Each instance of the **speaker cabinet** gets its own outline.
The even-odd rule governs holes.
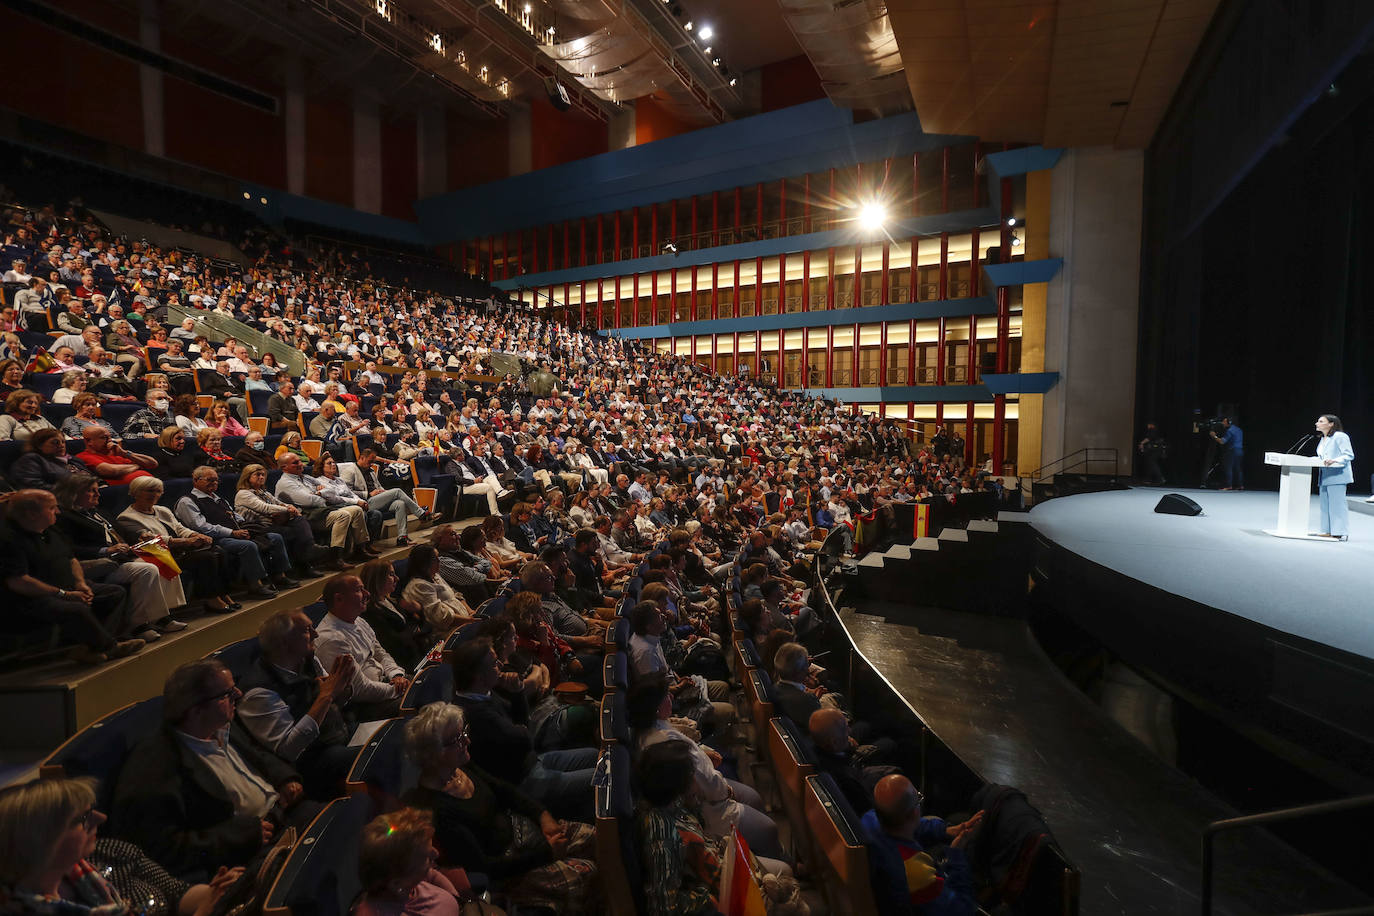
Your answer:
[[[1164,495],[1154,509],[1155,513],[1188,516],[1197,516],[1203,513],[1202,507],[1195,501],[1183,495],[1174,493]]]

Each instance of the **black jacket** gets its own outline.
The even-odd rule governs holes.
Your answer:
[[[115,835],[137,844],[154,860],[185,880],[206,880],[220,866],[245,865],[262,847],[262,829],[257,816],[235,813],[233,803],[215,775],[184,746],[169,725],[142,741],[133,749],[121,770],[115,790],[111,814],[111,828]],[[239,727],[230,726],[230,742],[241,758],[269,784],[279,786],[300,778],[288,764],[254,744]]]
[[[100,550],[109,545],[106,536],[106,529],[95,519],[77,510],[63,509],[58,517],[57,526],[66,536],[71,543],[75,556],[80,560],[94,559],[100,557]],[[111,523],[116,543],[127,543],[111,520],[102,514]]]

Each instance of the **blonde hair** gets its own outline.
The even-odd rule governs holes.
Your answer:
[[[72,819],[95,804],[97,782],[91,778],[67,779],[40,779],[0,791],[0,884],[12,886],[35,873],[46,865],[60,837],[68,828]]]

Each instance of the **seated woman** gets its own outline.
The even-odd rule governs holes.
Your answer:
[[[61,385],[53,395],[51,401],[55,404],[71,404],[76,396],[86,391],[88,382],[87,376],[84,370],[77,369],[64,372],[61,379]]]
[[[504,577],[518,575],[519,568],[534,558],[532,554],[522,553],[511,540],[506,537],[506,529],[502,516],[495,515],[484,518],[481,525],[485,539],[485,545],[481,554],[501,570]]]
[[[207,426],[200,429],[196,434],[196,445],[204,456],[203,464],[215,468],[218,473],[234,473],[239,470],[240,464],[237,458],[224,452],[222,448],[223,436],[217,428]]]
[[[5,899],[5,913],[39,916],[128,916],[208,916],[224,893],[242,875],[242,869],[219,868],[209,884],[191,885],[172,876],[131,843],[99,838],[97,832],[107,817],[95,807],[95,780],[83,779],[42,779],[11,786],[0,793],[0,896]]]
[[[247,436],[249,430],[239,422],[230,409],[228,402],[221,398],[214,401],[208,409],[206,413],[205,421],[208,426],[217,430],[225,437],[240,437]]]
[[[205,428],[208,424],[200,415],[200,409],[196,394],[180,394],[174,400],[172,406],[173,414],[177,427],[188,433],[193,435],[199,430]]]
[[[51,490],[59,482],[84,467],[80,462],[68,458],[65,438],[56,430],[50,428],[36,431],[25,444],[25,451],[13,462],[8,472],[9,481],[16,488],[35,488]]]
[[[264,525],[268,531],[282,535],[293,563],[297,578],[308,579],[319,578],[322,574],[309,563],[314,549],[313,535],[308,521],[298,508],[282,501],[266,488],[267,470],[262,464],[247,464],[240,474],[234,497],[234,509],[252,524]]]
[[[437,550],[429,544],[420,544],[413,547],[409,552],[406,573],[399,586],[402,599],[413,602],[421,608],[426,619],[436,633],[443,637],[460,625],[477,619],[475,613],[462,596],[456,593],[439,574],[440,564]]]
[[[397,590],[399,580],[390,561],[383,559],[373,559],[362,565],[358,573],[370,597],[363,617],[372,627],[379,641],[397,663],[410,671],[415,670],[421,660],[438,641],[438,636],[426,620],[421,606],[416,602],[399,597]]]
[[[594,859],[595,831],[588,823],[557,820],[545,807],[513,785],[472,764],[465,715],[462,708],[443,702],[428,705],[406,724],[406,754],[420,771],[418,786],[402,795],[404,803],[433,813],[439,864],[461,867],[484,874],[513,901],[522,905],[547,907],[562,915],[599,912],[594,893],[597,871]]]
[[[132,608],[131,626],[135,635],[146,642],[156,641],[161,635],[185,630],[187,625],[171,616],[174,611],[184,608],[186,600],[180,574],[165,578],[156,566],[138,558],[138,554],[120,534],[113,522],[99,508],[99,479],[87,474],[74,473],[56,485],[55,492],[60,510],[57,526],[67,536],[77,560],[109,560],[113,568],[93,577],[100,581],[124,585],[128,588]]]
[[[164,490],[162,480],[146,476],[135,479],[129,486],[131,504],[115,520],[116,527],[127,541],[137,544],[149,538],[158,538],[164,543],[192,584],[192,591],[210,596],[202,601],[209,612],[219,613],[240,609],[241,605],[227,596],[226,585],[229,580],[225,557],[222,551],[213,545],[213,539],[181,524],[169,508],[157,504]]]
[[[0,441],[12,440],[24,442],[35,432],[41,429],[52,429],[52,425],[41,413],[42,398],[37,392],[21,388],[9,394],[5,401],[4,414],[0,416]]]
[[[276,464],[280,465],[284,456],[288,454],[293,454],[299,457],[303,463],[309,466],[313,461],[302,447],[302,438],[300,432],[295,430],[290,430],[285,433],[274,453],[273,457]]]
[[[7,359],[0,363],[0,395],[5,397],[23,388],[23,379],[25,372],[25,364],[15,359]]]
[[[638,832],[648,915],[653,916],[708,916],[719,911],[719,890],[724,842],[709,838],[693,810],[691,799],[694,782],[694,769],[690,750],[678,742],[658,744],[645,750],[638,759],[639,789],[645,806],[638,815]]]
[[[113,441],[119,441],[119,436],[115,434],[112,426],[98,416],[100,408],[97,396],[89,392],[82,392],[74,397],[71,403],[75,413],[63,421],[61,432],[68,438],[77,439],[82,438],[83,432],[88,426],[99,426],[107,432]]]
[[[640,678],[628,694],[627,715],[634,734],[634,745],[641,757],[651,748],[661,743],[679,743],[688,749],[694,772],[694,793],[702,825],[709,837],[727,839],[734,828],[738,829],[756,855],[781,860],[785,854],[779,841],[777,826],[763,811],[763,799],[752,787],[726,778],[717,770],[722,758],[715,750],[701,745],[671,725],[672,701],[666,678],[659,673]]]
[[[158,436],[157,460],[160,474],[163,478],[189,478],[195,468],[205,463],[205,456],[197,446],[187,446],[187,435],[179,426],[168,426]]]
[[[532,591],[523,591],[511,597],[506,603],[505,614],[512,620],[517,633],[516,648],[536,659],[548,669],[556,683],[571,679],[591,685],[587,680],[599,672],[584,670],[584,665],[576,656],[571,645],[558,634],[549,623],[541,605],[540,595]]]
[[[434,831],[431,814],[411,807],[377,817],[364,828],[359,847],[358,877],[363,890],[361,898],[354,906],[351,916],[460,916],[499,912],[493,907],[475,903],[465,907],[460,899],[460,892],[445,874],[434,867],[438,855],[433,845]]]

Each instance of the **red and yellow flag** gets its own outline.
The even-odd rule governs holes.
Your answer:
[[[180,575],[181,570],[169,550],[162,542],[154,540],[137,544],[135,548],[141,558],[157,567],[162,578],[170,580]]]
[[[922,503],[915,506],[913,536],[916,538],[927,537],[929,528],[929,516],[930,506]]]
[[[742,836],[735,828],[726,850],[721,873],[721,882],[719,895],[720,911],[725,916],[766,916],[766,907],[758,865]]]

